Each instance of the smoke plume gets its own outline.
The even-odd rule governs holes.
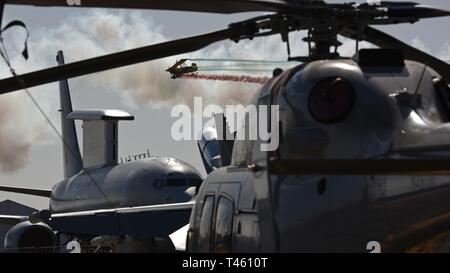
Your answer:
[[[33,144],[40,141],[43,142],[44,134],[45,130],[42,123],[29,115],[27,109],[30,105],[27,101],[23,101],[24,97],[19,94],[10,94],[0,96],[0,171],[6,173],[11,173],[24,166],[27,160],[31,148]]]
[[[262,83],[268,80],[268,74],[256,73],[252,76],[232,75],[191,75],[186,77],[205,79],[214,79],[218,81],[197,81],[180,79],[172,80],[165,69],[174,64],[177,59],[186,58],[222,58],[268,60],[283,60],[287,58],[285,46],[278,35],[251,41],[242,41],[237,44],[230,41],[226,41],[211,47],[195,52],[117,69],[84,77],[81,88],[88,90],[99,90],[116,92],[124,97],[124,101],[132,101],[136,106],[167,107],[177,104],[192,105],[194,95],[203,97],[204,102],[221,105],[242,103],[246,105],[260,85],[248,83]],[[20,53],[25,35],[18,30],[5,37],[14,68],[19,74],[56,65],[55,57],[57,50],[63,50],[66,58],[66,62],[74,61],[169,40],[177,37],[168,37],[162,33],[161,27],[154,23],[148,13],[136,11],[126,11],[84,10],[80,15],[67,18],[63,23],[52,28],[34,28],[29,25],[30,33],[29,48],[30,58],[27,62],[21,59]],[[32,145],[41,144],[57,140],[54,133],[23,91],[0,97],[0,171],[12,172],[24,166]],[[56,126],[59,127],[57,84],[34,88],[32,93]],[[294,33],[291,37],[291,43],[296,45],[293,49],[293,55],[306,55],[308,46],[300,40],[304,33]],[[353,49],[354,41],[346,41],[342,49],[350,53]],[[8,68],[3,65],[0,69],[1,77],[9,77]],[[234,82],[220,82],[223,80],[231,80]]]
[[[207,80],[228,81],[234,82],[251,83],[263,84],[269,81],[270,77],[265,76],[261,76],[239,75],[230,75],[220,74],[222,75],[216,74],[208,74],[188,73],[190,74],[185,74],[180,77],[184,78],[201,79]]]
[[[56,65],[55,57],[58,50],[63,50],[66,58],[66,63],[151,44],[162,42],[174,38],[163,35],[160,27],[154,23],[147,13],[137,11],[125,12],[97,10],[86,12],[79,16],[67,18],[63,23],[52,28],[34,28],[29,25],[30,37],[28,45],[30,56],[28,61],[23,60],[20,54],[25,36],[21,29],[13,29],[4,34],[4,39],[15,71],[20,74]],[[236,82],[219,84],[209,82],[182,80],[172,80],[165,69],[183,56],[173,57],[121,68],[84,77],[80,88],[99,91],[116,92],[138,106],[167,107],[181,103],[191,106],[194,96],[202,96],[207,103],[226,104],[245,103],[252,97],[258,86]],[[12,94],[0,96],[0,172],[13,172],[25,166],[32,145],[40,145],[59,140],[23,90]],[[59,129],[59,106],[57,84],[51,84],[40,87],[32,88],[31,93],[36,99],[55,125]],[[195,53],[189,56],[205,56],[230,57],[230,41],[223,46]],[[0,66],[0,78],[10,77],[9,68],[2,62]],[[243,57],[243,52],[233,56],[238,58]],[[262,51],[259,59],[265,58]],[[249,46],[243,43],[237,47]],[[241,52],[237,48],[232,52]]]

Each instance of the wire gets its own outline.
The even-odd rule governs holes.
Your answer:
[[[75,152],[73,151],[56,127],[51,121],[42,108],[26,87],[24,81],[16,73],[14,69],[11,65],[3,39],[0,32],[0,43],[1,45],[0,54],[2,58],[5,62],[10,70],[10,72],[14,78],[18,81],[22,88],[45,119],[52,129],[61,140],[66,148],[71,152],[74,157],[76,156]],[[104,192],[89,173],[86,169],[84,172],[88,177],[89,179],[95,186],[111,208],[113,208],[112,204]]]

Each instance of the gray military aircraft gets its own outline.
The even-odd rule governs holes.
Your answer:
[[[53,0],[6,0],[5,3],[53,6],[107,7],[178,10],[223,13],[257,11],[266,14],[231,24],[227,29],[89,59],[0,80],[0,94],[65,79],[197,50],[218,41],[229,39],[236,41],[280,33],[290,54],[289,32],[301,30],[308,31],[309,56],[289,57],[304,63],[278,75],[261,88],[251,104],[279,106],[280,122],[268,124],[281,144],[275,151],[264,152],[259,149],[264,141],[257,140],[203,139],[198,143],[209,175],[201,185],[191,214],[186,249],[193,252],[212,252],[375,251],[403,251],[416,247],[422,242],[436,242],[450,227],[450,204],[445,200],[450,197],[449,124],[450,116],[449,99],[450,65],[373,27],[377,25],[414,23],[422,19],[450,15],[449,11],[430,7],[411,2],[388,2],[329,4],[321,0],[276,1],[272,0],[136,0],[124,1],[104,0],[63,1]],[[75,233],[89,230],[93,234],[106,234],[109,226],[136,209],[126,208],[117,211],[56,213],[39,217],[56,230],[63,227]],[[338,34],[359,41],[369,41],[380,49],[357,49],[354,57],[340,57]],[[150,218],[140,218],[139,223],[148,224]],[[207,135],[214,136],[214,132],[208,129]]]
[[[20,222],[7,233],[4,244],[5,248],[11,250],[29,250],[33,248],[56,247],[60,244],[59,236],[64,234],[66,238],[75,237],[84,245],[89,245],[92,239],[117,251],[124,249],[128,251],[168,251],[172,245],[168,236],[188,223],[190,210],[196,187],[200,185],[202,179],[198,172],[191,165],[175,158],[157,157],[118,164],[118,121],[133,120],[133,116],[128,113],[117,110],[72,110],[69,88],[67,80],[61,80],[60,87],[61,117],[64,163],[64,180],[58,183],[50,190],[41,190],[0,186],[0,190],[50,198],[49,209],[30,216],[0,216],[0,221],[11,223]],[[103,222],[101,229],[93,222],[87,223],[79,220],[79,216],[98,216],[116,214],[114,222]],[[83,157],[80,152],[74,120],[83,120]],[[63,53],[59,51],[57,58],[60,65],[64,64]],[[142,217],[146,219],[143,224]]]

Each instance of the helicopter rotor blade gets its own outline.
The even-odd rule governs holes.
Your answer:
[[[432,18],[437,17],[450,16],[450,11],[429,6],[419,5],[414,5],[408,6],[390,6],[388,12],[388,17],[399,18],[406,17],[423,19],[424,18]]]
[[[364,40],[371,43],[381,48],[398,48],[404,51],[405,58],[411,60],[423,63],[427,65],[433,69],[438,73],[448,82],[450,82],[450,64],[418,49],[411,46],[388,34],[384,32],[369,26],[365,26],[363,41]],[[341,35],[352,38],[354,38],[354,36],[342,31]]]
[[[230,39],[244,35],[250,35],[257,31],[254,26],[250,26],[245,25],[231,26],[226,29],[186,38],[161,43],[134,49],[97,57],[71,63],[50,68],[28,73],[0,80],[0,94],[3,94],[18,90],[76,77],[112,69],[180,54],[194,51],[205,47],[215,42]]]
[[[112,54],[89,59],[25,74],[15,77],[0,80],[0,94],[44,84],[52,82],[107,70],[198,50],[215,42],[228,39],[237,41],[243,38],[250,38],[280,33],[281,29],[272,26],[277,24],[277,16],[265,15],[230,25],[227,29],[182,39],[162,43]],[[19,4],[52,5],[64,6],[70,2],[71,4],[78,3],[85,7],[127,7],[155,9],[190,10],[227,13],[228,12],[250,11],[250,7],[255,11],[265,11],[260,7],[268,7],[278,11],[283,8],[290,7],[289,13],[306,14],[313,11],[322,14],[322,12],[337,11],[345,7],[350,8],[343,4],[327,4],[322,0],[291,2],[272,0],[167,0],[131,0],[127,1],[109,0],[15,0],[6,0],[6,3]],[[339,32],[345,36],[365,40],[383,48],[400,48],[404,50],[406,58],[427,64],[450,82],[450,65],[428,54],[410,46],[387,34],[369,26],[365,27],[363,33],[350,26]],[[410,10],[417,9],[417,4],[408,2],[392,5],[387,8],[406,8]],[[442,10],[427,8],[429,12],[425,16],[443,16]],[[361,6],[360,10],[372,8],[374,6]],[[270,30],[259,34],[259,29],[268,29]],[[384,2],[385,6],[391,2]]]
[[[286,11],[295,4],[280,0],[187,0],[114,0],[5,0],[6,4],[43,6],[82,7],[115,8],[148,9],[188,11],[201,12],[223,13],[225,14],[241,12],[251,12],[255,11],[266,12]]]

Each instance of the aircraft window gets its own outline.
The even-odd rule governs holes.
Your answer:
[[[201,215],[201,218],[199,228],[199,252],[204,253],[210,252],[211,236],[212,220],[212,216],[214,205],[214,196],[207,196],[205,199]]]
[[[229,199],[222,196],[219,200],[218,204],[216,220],[215,241],[215,252],[223,253],[227,253],[231,251],[232,235],[233,221],[234,203]]]
[[[449,105],[450,100],[449,97],[450,93],[450,89],[448,85],[441,79],[437,78],[433,79],[433,80],[435,91],[435,99],[439,113],[440,113],[442,118],[442,122],[449,122],[450,120],[450,103]]]
[[[421,117],[430,122],[437,122],[439,123],[443,121],[441,114],[438,108],[438,102],[439,98],[436,95],[435,87],[430,74],[426,72],[421,83],[421,87],[418,92],[421,96],[421,102],[420,106],[417,111]]]
[[[186,186],[186,180],[183,174],[181,173],[170,173],[167,178],[167,179],[166,183],[167,187],[175,187]]]
[[[167,187],[176,187],[185,186],[186,184],[186,182],[184,178],[168,178],[166,184],[167,182]]]
[[[202,180],[197,179],[193,178],[189,178],[187,179],[186,180],[186,184],[189,186],[197,186],[201,184]]]
[[[434,122],[442,122],[442,118],[437,106],[437,104],[434,97],[430,97],[425,101],[423,102],[423,106],[418,109],[418,112],[421,117],[426,119],[427,121]]]

